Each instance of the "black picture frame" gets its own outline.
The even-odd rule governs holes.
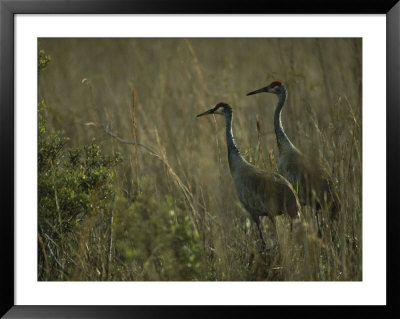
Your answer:
[[[383,318],[399,317],[398,297],[397,288],[399,284],[397,252],[398,234],[398,217],[396,196],[399,177],[397,166],[400,162],[398,137],[400,136],[399,110],[400,100],[400,19],[400,3],[396,0],[333,0],[318,1],[314,0],[298,1],[247,1],[243,2],[163,0],[136,0],[132,1],[116,0],[66,0],[38,1],[0,0],[1,37],[0,108],[0,174],[3,187],[1,193],[1,221],[2,229],[0,233],[2,246],[1,261],[1,302],[0,314],[6,318],[111,318],[205,317],[214,316],[221,318],[234,315],[246,317],[250,315],[280,316],[293,315],[297,317],[330,316],[352,317],[366,315]],[[234,13],[259,14],[305,14],[385,14],[387,23],[386,43],[387,55],[387,102],[386,109],[387,139],[386,168],[387,186],[387,201],[386,205],[387,231],[387,305],[374,307],[362,306],[351,307],[345,306],[314,307],[302,306],[279,307],[275,306],[129,306],[16,306],[14,302],[14,181],[15,173],[14,134],[14,20],[16,14],[114,14],[128,13],[143,14],[222,14]],[[378,84],[376,90],[383,89]],[[383,104],[375,106],[383,109]]]

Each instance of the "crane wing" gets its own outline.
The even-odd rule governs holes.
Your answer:
[[[237,176],[235,180],[236,191],[241,202],[247,210],[253,214],[260,215],[267,215],[271,217],[284,213],[286,210],[287,201],[294,201],[294,205],[296,205],[296,199],[293,193],[293,189],[288,181],[283,177],[278,174],[267,174],[253,167],[248,167],[239,174]]]

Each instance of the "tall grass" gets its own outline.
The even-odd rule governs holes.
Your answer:
[[[46,70],[39,75],[39,100],[45,99],[47,107],[47,126],[50,131],[63,130],[74,148],[86,145],[95,137],[105,154],[122,153],[124,163],[115,169],[113,219],[86,218],[72,235],[81,246],[65,244],[59,253],[76,257],[71,275],[59,277],[49,270],[39,279],[45,280],[362,280],[362,208],[361,204],[362,140],[362,70],[361,39],[346,38],[244,39],[229,38],[191,39],[42,39],[38,45],[52,58]],[[322,214],[323,238],[317,238],[315,215],[309,207],[303,210],[304,224],[290,232],[286,217],[277,217],[278,243],[266,262],[257,252],[257,231],[236,197],[228,167],[223,118],[211,116],[197,121],[195,115],[222,101],[228,102],[234,109],[233,130],[241,152],[250,162],[267,171],[276,171],[278,155],[273,126],[273,112],[277,101],[275,96],[266,94],[247,97],[246,93],[266,85],[275,79],[285,82],[289,95],[282,114],[284,128],[294,144],[305,153],[321,160],[331,173],[339,193],[341,204],[336,237],[332,239],[326,212]],[[101,235],[106,220],[113,222],[111,239],[92,244],[94,238]],[[272,224],[265,217],[263,229],[266,238],[270,238]],[[44,255],[51,259],[51,255],[42,244]]]

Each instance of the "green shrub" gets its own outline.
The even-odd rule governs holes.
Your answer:
[[[138,280],[199,280],[201,273],[201,257],[200,238],[186,211],[180,207],[176,201],[170,196],[164,196],[161,200],[157,200],[155,189],[149,178],[143,178],[139,183],[139,187],[132,204],[128,204],[126,198],[120,198],[118,202],[119,210],[117,208],[114,223],[115,231],[114,236],[116,240],[115,245],[116,253],[121,265],[127,265],[126,278],[119,279]]]
[[[39,50],[38,55],[38,71],[39,73],[45,69],[46,69],[47,65],[51,60],[51,56],[47,55],[44,50]]]
[[[119,164],[122,158],[117,154],[110,156],[102,155],[100,147],[93,139],[92,144],[79,148],[71,148],[67,146],[69,141],[61,132],[51,133],[47,131],[46,126],[45,105],[43,101],[39,103],[38,118],[38,205],[39,245],[39,279],[52,280],[59,279],[58,275],[71,275],[74,256],[77,252],[79,245],[79,240],[83,237],[78,235],[83,221],[87,220],[89,215],[104,220],[101,224],[103,228],[107,225],[105,213],[111,204],[114,196],[114,188],[113,184],[114,174],[112,168]]]

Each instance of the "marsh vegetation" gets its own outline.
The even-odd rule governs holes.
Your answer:
[[[38,279],[43,281],[80,280],[134,281],[138,280],[233,281],[261,280],[310,281],[362,280],[362,39],[342,38],[250,39],[156,39],[42,39],[38,41],[39,52],[38,125]],[[341,204],[334,237],[330,231],[326,212],[322,212],[322,238],[318,238],[315,215],[310,208],[303,208],[303,227],[290,232],[288,220],[283,216],[276,219],[278,242],[268,263],[258,254],[256,228],[236,197],[227,159],[224,118],[215,116],[196,119],[196,115],[223,101],[232,105],[234,113],[234,134],[242,154],[251,163],[268,172],[276,172],[278,155],[273,124],[273,113],[277,101],[275,96],[266,94],[249,97],[245,94],[274,80],[283,80],[288,90],[288,98],[282,113],[283,126],[294,144],[305,153],[322,161],[332,176]],[[271,223],[264,217],[262,225],[265,238],[269,238]]]

